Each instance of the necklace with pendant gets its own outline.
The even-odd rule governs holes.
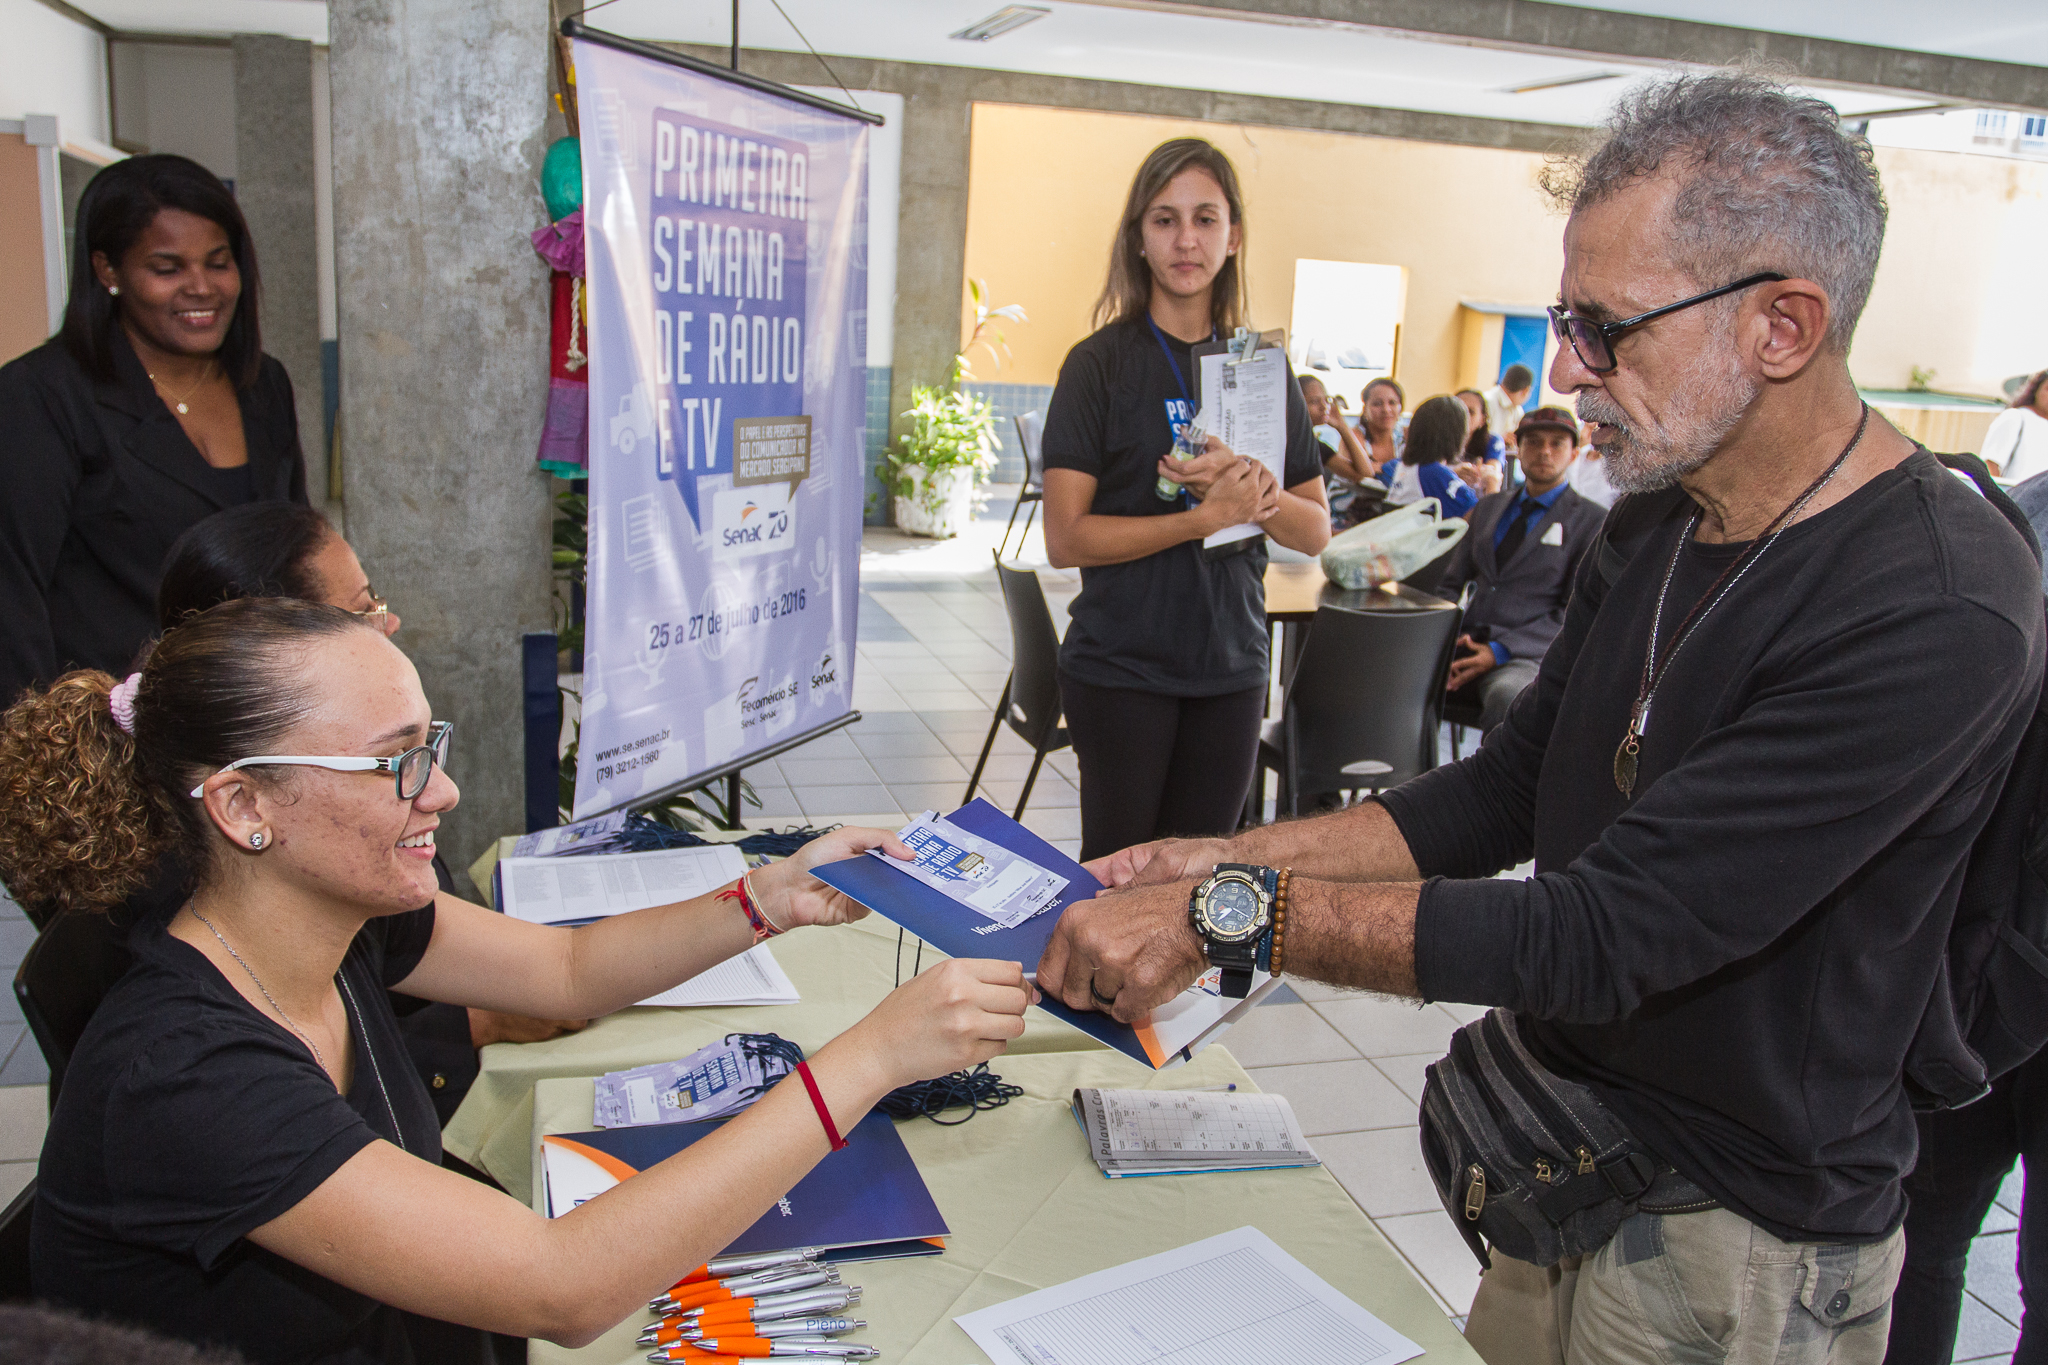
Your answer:
[[[183,393],[174,397],[166,392],[164,386],[153,373],[145,372],[160,394],[180,415],[188,415],[190,410],[187,399],[214,376],[210,364],[207,371]]]
[[[1750,547],[1728,565],[1678,624],[1670,648],[1660,663],[1657,658],[1658,638],[1667,595],[1680,557],[1703,515],[1697,508],[1676,543],[1657,598],[1638,696],[1633,706],[1629,725],[1615,755],[1612,774],[1622,796],[1630,799],[1637,779],[1641,748],[1654,695],[1687,639],[1813,498],[1830,482],[1859,444],[1868,424],[1869,406],[1864,403],[1859,424],[1850,441],[1829,467],[1772,521]]]

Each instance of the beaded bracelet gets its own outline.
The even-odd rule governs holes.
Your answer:
[[[1284,936],[1286,921],[1291,868],[1282,868],[1279,872],[1276,888],[1274,907],[1274,920],[1270,948],[1270,975],[1279,976],[1283,969]]]
[[[829,1141],[831,1151],[840,1151],[849,1145],[840,1134],[811,1072],[807,1062],[799,1062],[796,1069],[806,1088]]]

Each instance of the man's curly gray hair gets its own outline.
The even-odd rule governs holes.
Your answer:
[[[1674,204],[1673,260],[1706,290],[1766,269],[1812,280],[1826,289],[1831,305],[1828,341],[1845,352],[1870,291],[1882,244],[1887,208],[1868,141],[1843,130],[1835,110],[1818,99],[1794,94],[1782,82],[1749,71],[1668,76],[1625,92],[1605,126],[1606,140],[1585,155],[1552,163],[1544,172],[1543,186],[1566,211],[1578,212],[1654,175],[1674,174],[1681,186]]]

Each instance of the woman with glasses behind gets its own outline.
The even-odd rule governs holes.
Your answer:
[[[197,872],[189,897],[130,937],[136,964],[100,1005],[73,1054],[41,1154],[31,1262],[36,1297],[186,1339],[234,1347],[253,1360],[361,1364],[413,1361],[399,1313],[581,1346],[593,1340],[758,1220],[890,1089],[989,1060],[1022,1032],[1031,990],[1018,963],[952,959],[914,978],[722,1129],[555,1220],[440,1166],[440,1131],[424,1085],[405,1063],[386,991],[545,1017],[595,1017],[669,988],[779,932],[846,922],[864,912],[809,875],[815,865],[877,849],[908,860],[910,851],[883,830],[840,830],[713,893],[568,930],[524,923],[435,891],[434,830],[459,793],[440,765],[448,750],[408,659],[362,617],[305,600],[248,598],[209,608],[167,632],[128,679],[78,670],[14,704],[0,725],[0,876],[39,899],[78,912],[118,902],[174,846]]]
[[[214,605],[244,597],[289,597],[324,603],[361,616],[388,637],[397,635],[402,619],[372,587],[353,549],[315,508],[263,502],[216,513],[185,532],[171,548],[158,591],[158,618],[165,631]],[[583,1027],[587,1021],[546,1019],[433,1003],[398,994],[392,1002],[409,1057],[427,1087],[442,1125],[453,1116],[478,1074],[478,1050],[491,1043],[543,1041]],[[182,892],[183,875],[173,872],[143,898],[161,902]],[[454,883],[438,853],[433,861],[441,891],[453,893]],[[125,922],[139,913],[116,916]]]

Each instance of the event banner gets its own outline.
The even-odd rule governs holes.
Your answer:
[[[574,45],[585,192],[591,438],[586,652],[574,814],[579,818],[670,790],[849,713],[857,606],[865,410],[865,255],[868,125],[854,118],[581,38]]]

